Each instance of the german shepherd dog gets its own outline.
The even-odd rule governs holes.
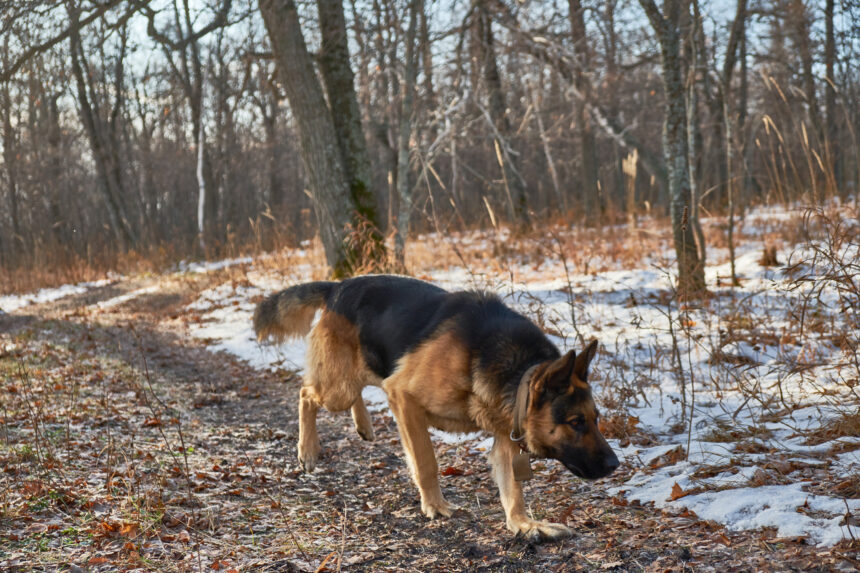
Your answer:
[[[557,459],[575,475],[589,480],[607,476],[619,466],[618,459],[598,429],[598,414],[587,379],[589,366],[597,351],[596,339],[580,355],[572,350],[563,356],[534,323],[505,306],[496,295],[480,292],[449,292],[423,281],[399,276],[369,275],[336,282],[313,282],[290,287],[263,300],[256,309],[253,326],[260,340],[271,337],[280,340],[310,334],[305,377],[300,393],[298,459],[304,471],[313,471],[321,450],[315,419],[321,405],[333,413],[350,409],[358,434],[367,441],[375,439],[372,424],[361,394],[363,386],[374,385],[384,388],[398,427],[412,476],[420,494],[422,512],[431,519],[451,515],[455,508],[444,499],[439,483],[438,467],[428,430],[430,426],[451,432],[487,431],[495,440],[489,456],[509,529],[534,540],[561,538],[572,533],[565,525],[532,520],[526,515],[521,484],[515,480],[513,463],[521,448],[534,456]],[[317,309],[323,309],[319,321],[311,329]]]

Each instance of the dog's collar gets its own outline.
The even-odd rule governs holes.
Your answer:
[[[510,438],[513,442],[518,443],[523,441],[525,437],[525,432],[523,426],[527,413],[529,399],[530,383],[531,376],[539,364],[535,364],[526,370],[521,379],[518,388],[513,413],[513,423]]]

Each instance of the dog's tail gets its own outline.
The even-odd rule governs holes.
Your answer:
[[[316,310],[324,306],[330,294],[337,283],[323,281],[306,283],[290,287],[268,297],[259,303],[254,313],[254,329],[259,341],[269,338],[281,341],[291,338],[299,338],[305,336],[310,330]]]

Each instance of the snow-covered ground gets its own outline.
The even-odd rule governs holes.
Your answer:
[[[54,288],[45,288],[33,293],[29,293],[21,295],[4,295],[0,296],[0,312],[5,312],[9,313],[14,312],[31,305],[51,302],[69,296],[83,293],[94,288],[111,283],[111,279],[74,284],[64,285]]]
[[[849,348],[837,343],[836,331],[858,324],[856,308],[845,307],[844,297],[830,287],[810,295],[812,286],[793,284],[781,269],[758,264],[765,243],[747,236],[737,250],[736,269],[742,286],[728,288],[729,263],[708,266],[706,279],[714,296],[698,306],[679,306],[673,295],[672,251],[649,253],[637,268],[613,268],[611,259],[600,263],[607,271],[574,273],[549,256],[538,262],[508,258],[506,272],[450,265],[421,269],[422,277],[448,289],[479,288],[497,291],[511,306],[537,321],[563,351],[595,337],[601,341],[601,354],[594,367],[593,384],[605,415],[627,420],[631,435],[610,440],[627,467],[624,480],[609,488],[612,495],[680,511],[686,509],[735,531],[773,526],[781,537],[805,537],[815,545],[828,546],[851,536],[843,519],[847,511],[860,513],[860,499],[839,497],[833,485],[857,479],[860,468],[860,437],[822,431],[845,414],[857,416],[856,371],[850,363]],[[250,324],[255,304],[265,294],[313,278],[310,264],[296,264],[275,274],[244,258],[220,263],[181,267],[181,272],[205,272],[238,263],[250,263],[243,281],[229,281],[205,291],[187,310],[198,318],[190,324],[190,335],[204,340],[214,350],[224,350],[259,368],[304,369],[305,342],[295,341],[278,347],[257,344]],[[797,218],[791,211],[752,211],[745,220],[749,228],[762,233]],[[52,300],[84,286],[38,292],[31,297],[0,297],[0,308],[15,310],[30,301]],[[461,443],[474,450],[487,450],[492,443],[480,435],[457,436],[434,431],[436,441]],[[458,237],[462,247],[492,252],[492,238],[486,234]],[[383,390],[367,387],[363,395],[373,413],[388,408]],[[809,255],[809,249],[787,244],[776,253],[781,262],[795,262]],[[814,277],[817,268],[809,264],[806,273]],[[109,307],[127,299],[100,303]],[[842,245],[849,254],[857,245]],[[710,261],[724,252],[714,249]]]
[[[780,537],[806,536],[810,542],[827,547],[850,535],[842,519],[847,511],[860,512],[860,501],[812,492],[828,471],[830,480],[850,478],[860,472],[859,437],[843,436],[810,445],[807,435],[859,404],[838,380],[845,375],[836,365],[847,362],[842,350],[822,332],[802,339],[791,334],[797,330],[792,314],[803,304],[804,289],[793,289],[780,269],[759,265],[763,243],[747,240],[738,250],[736,266],[741,288],[713,287],[731,275],[728,263],[708,267],[707,280],[716,296],[701,307],[682,310],[671,299],[673,279],[670,253],[656,253],[638,269],[622,269],[593,274],[565,274],[560,264],[545,260],[541,265],[512,263],[506,279],[460,267],[421,269],[427,279],[448,289],[483,288],[497,291],[511,305],[543,325],[562,349],[577,345],[576,338],[600,338],[604,349],[593,376],[596,394],[638,421],[633,424],[652,440],[611,440],[632,471],[626,481],[610,489],[610,493],[660,507],[687,508],[703,519],[719,522],[734,530],[774,527]],[[300,270],[274,281],[270,274],[251,270],[247,276],[250,286],[222,285],[204,293],[192,308],[202,313],[200,324],[192,328],[192,335],[209,340],[213,348],[228,351],[260,368],[275,366],[302,370],[305,344],[300,340],[277,347],[258,345],[251,330],[252,298],[310,278]],[[826,290],[818,298],[818,313],[834,316],[833,328],[842,328],[836,294]],[[491,446],[484,435],[457,436],[434,431],[436,441],[462,443],[477,450]],[[792,214],[755,212],[748,218],[751,228],[784,223]],[[386,409],[384,392],[377,388],[366,388],[364,396],[372,411]],[[803,251],[789,246],[777,253],[780,261],[796,261]],[[656,260],[671,263],[659,269]]]

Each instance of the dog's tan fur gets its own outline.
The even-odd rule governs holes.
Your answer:
[[[321,450],[316,426],[316,414],[321,406],[332,412],[338,412],[351,409],[356,429],[361,437],[372,442],[374,434],[370,418],[361,395],[361,390],[368,385],[381,385],[382,380],[368,368],[361,354],[358,334],[354,325],[336,313],[324,309],[319,321],[311,330],[306,360],[307,371],[300,394],[300,429],[298,451],[299,460],[306,471],[312,471]]]

